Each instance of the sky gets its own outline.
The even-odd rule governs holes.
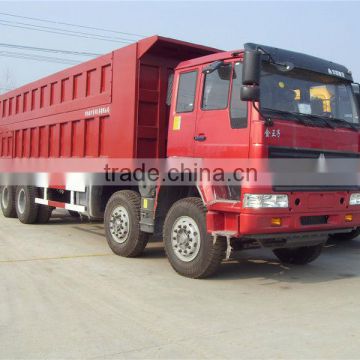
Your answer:
[[[126,45],[120,42],[114,42],[114,36],[135,42],[138,36],[113,33],[42,22],[8,16],[4,13],[100,28],[146,36],[157,34],[226,50],[239,49],[247,42],[254,42],[306,53],[345,65],[353,72],[355,80],[360,81],[360,51],[359,30],[360,2],[293,1],[285,2],[261,1],[241,2],[218,2],[214,1],[184,2],[163,2],[141,1],[123,2],[87,1],[77,2],[68,1],[62,2],[47,1],[37,2],[8,2],[0,1],[0,43],[95,53],[101,54]],[[36,52],[0,47],[0,87],[9,87],[20,86],[70,66],[62,64],[4,57],[4,52],[9,53],[34,54],[73,60],[80,62],[89,59],[89,57]],[[112,41],[73,37],[19,28],[14,26],[24,26],[24,24],[53,27],[111,37]]]

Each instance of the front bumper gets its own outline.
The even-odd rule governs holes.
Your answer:
[[[338,230],[314,231],[301,232],[287,233],[282,233],[254,235],[249,235],[241,238],[242,242],[246,242],[250,244],[255,241],[263,247],[271,248],[290,247],[298,247],[311,246],[319,244],[324,244],[328,240],[329,234],[343,233],[352,231],[352,229],[336,229]]]
[[[356,206],[350,206],[339,210],[317,209],[317,211],[295,212],[288,209],[264,209],[250,210],[232,206],[230,211],[226,212],[224,206],[220,212],[219,209],[210,209],[207,214],[207,219],[208,231],[214,235],[225,236],[236,239],[258,241],[261,245],[269,247],[292,246],[304,246],[324,242],[327,240],[329,234],[349,232],[360,226],[360,208]],[[281,218],[281,225],[272,225],[272,218]],[[352,216],[352,221],[346,221],[345,216],[351,214]]]
[[[349,210],[349,211],[337,213],[332,213],[328,211],[305,213],[279,213],[275,212],[270,214],[263,212],[260,214],[241,213],[239,217],[239,222],[238,235],[246,235],[267,234],[318,231],[327,231],[330,233],[335,230],[340,229],[353,229],[360,226],[360,211],[356,212]],[[281,225],[272,226],[272,218],[281,218]],[[346,221],[345,216],[351,214],[352,216],[352,221]]]

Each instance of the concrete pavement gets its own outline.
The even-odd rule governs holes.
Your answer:
[[[61,213],[57,213],[48,225],[23,226],[15,219],[6,219],[0,216],[0,359],[68,359],[72,358],[103,359],[134,358],[283,358],[308,359],[312,358],[347,359],[360,357],[360,240],[330,244],[316,262],[304,267],[283,267],[270,252],[265,250],[242,253],[238,259],[223,264],[217,277],[205,280],[191,280],[178,275],[170,268],[160,243],[150,243],[142,258],[126,259],[113,255],[106,244],[101,223],[82,223]]]

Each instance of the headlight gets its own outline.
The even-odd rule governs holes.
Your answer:
[[[288,206],[288,196],[286,195],[264,194],[245,194],[244,197],[243,207],[246,208],[287,208]]]
[[[360,205],[360,193],[353,193],[355,194],[351,194],[350,198],[349,205]]]

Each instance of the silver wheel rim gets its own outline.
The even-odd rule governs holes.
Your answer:
[[[2,193],[1,199],[3,208],[5,209],[8,208],[9,202],[9,191],[8,187],[4,187]]]
[[[114,241],[122,245],[127,240],[129,236],[130,228],[129,216],[127,210],[122,206],[118,206],[112,211],[109,224],[111,234]]]
[[[21,189],[18,195],[18,202],[17,200],[18,205],[18,209],[21,214],[23,214],[25,210],[26,204],[26,199],[25,190],[23,189]]]
[[[195,259],[199,252],[201,244],[201,240],[199,228],[196,222],[190,217],[186,216],[182,216],[177,219],[174,223],[171,233],[171,240],[172,248],[175,254],[181,261],[185,262],[189,262]]]

